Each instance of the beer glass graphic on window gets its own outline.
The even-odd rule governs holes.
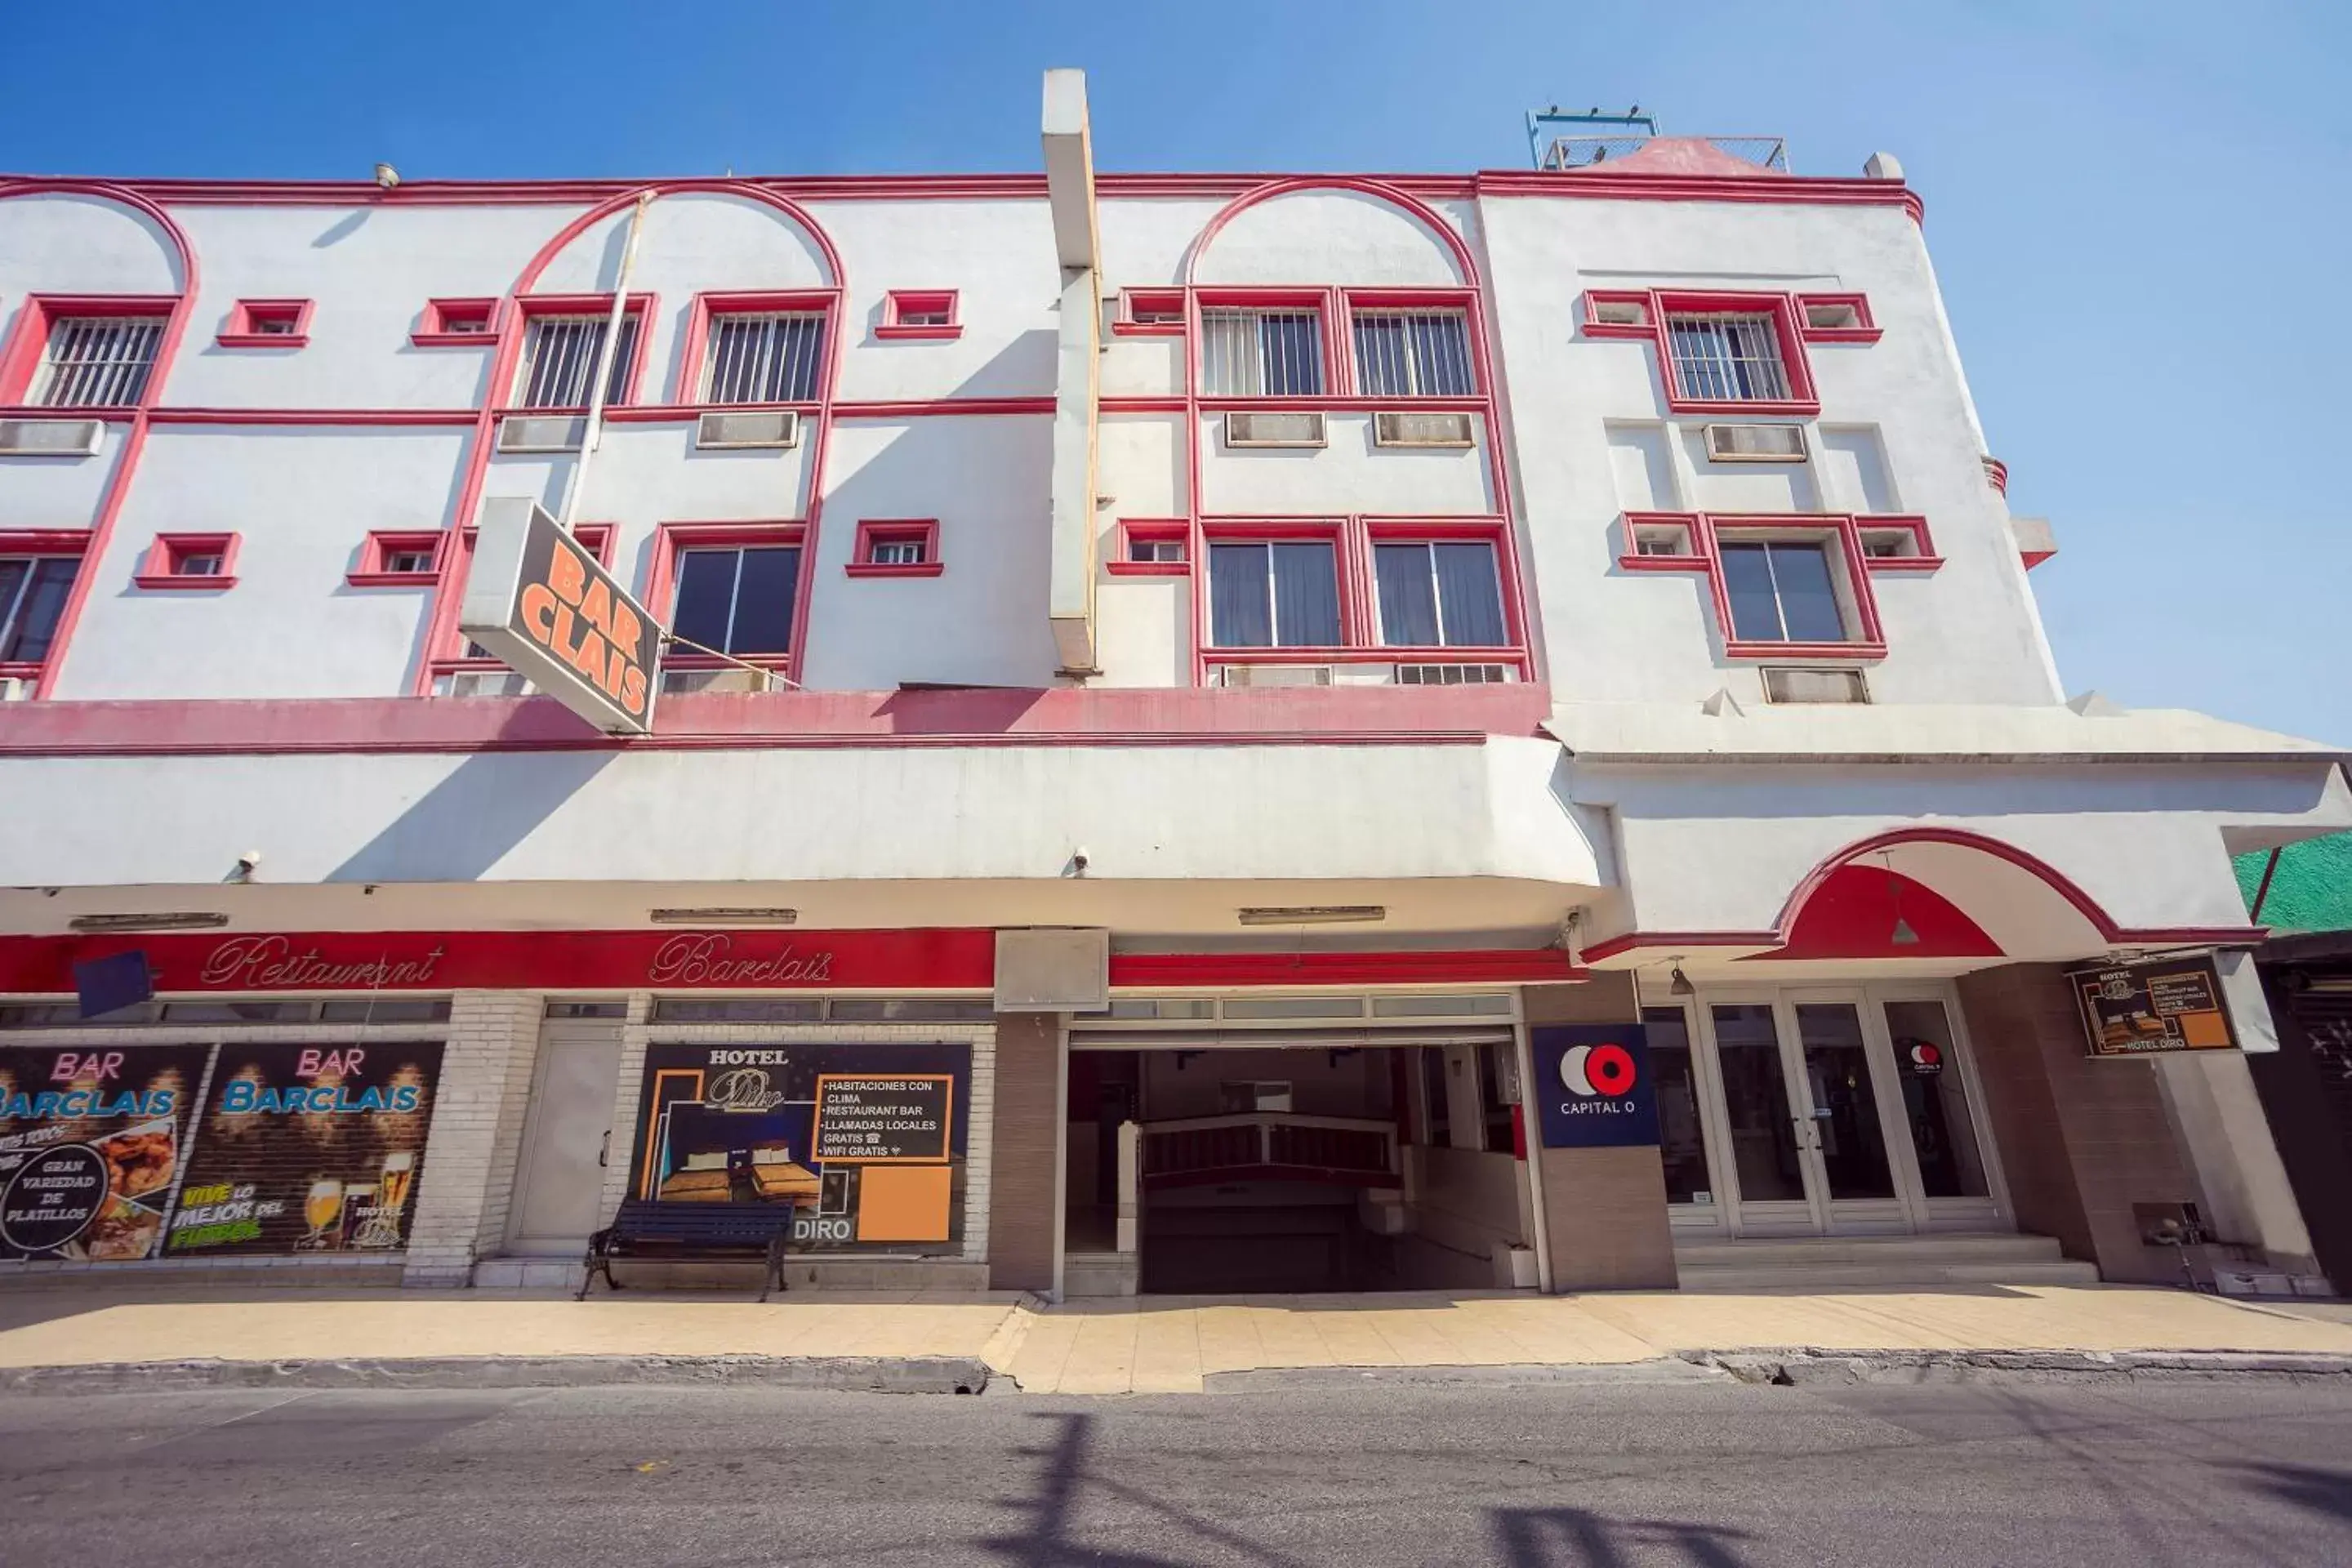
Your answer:
[[[318,1179],[311,1184],[306,1195],[304,1215],[310,1230],[303,1243],[306,1247],[320,1247],[328,1246],[327,1233],[339,1217],[344,1202],[344,1184],[336,1179]]]
[[[396,1224],[400,1214],[405,1205],[413,1181],[415,1158],[414,1152],[403,1151],[387,1153],[383,1161],[377,1187],[377,1201],[383,1213]]]

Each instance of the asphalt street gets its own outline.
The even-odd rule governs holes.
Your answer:
[[[15,1568],[96,1563],[929,1564],[1291,1565],[1970,1564],[2341,1564],[2352,1562],[2352,1390],[2302,1384],[2206,1382],[2126,1385],[1780,1387],[1727,1384],[1323,1388],[1107,1400],[845,1394],[730,1388],[593,1388],[524,1391],[245,1392],[0,1398],[0,1559]]]

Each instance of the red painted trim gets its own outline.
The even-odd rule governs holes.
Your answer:
[[[1115,989],[1281,986],[1298,985],[1476,984],[1561,982],[1585,979],[1588,972],[1570,963],[1566,953],[1557,949],[1433,952],[1112,953],[1109,964],[1109,984]]]
[[[1796,300],[1801,333],[1807,342],[1875,343],[1884,334],[1872,317],[1866,295],[1858,292],[1798,294]],[[1843,307],[1852,312],[1852,324],[1834,326],[1815,325],[1811,320],[1811,311],[1817,308],[1827,310]]]
[[[1355,298],[1459,301],[1467,317],[1467,332],[1478,396],[1472,399],[1415,401],[1415,406],[1465,407],[1481,418],[1491,437],[1480,445],[1496,514],[1507,521],[1513,513],[1511,478],[1500,441],[1491,437],[1501,426],[1484,285],[1474,255],[1450,223],[1419,199],[1408,183],[1349,176],[1273,179],[1235,197],[1203,226],[1187,252],[1183,275],[1187,304],[1184,384],[1186,489],[1193,527],[1188,554],[1205,564],[1207,539],[1201,499],[1203,492],[1202,409],[1230,403],[1203,395],[1201,334],[1195,330],[1204,300],[1308,300],[1319,295],[1330,381],[1324,397],[1299,401],[1315,409],[1350,406],[1353,386],[1352,335],[1339,321],[1349,292],[1337,286],[1294,289],[1203,289],[1198,285],[1199,263],[1224,226],[1254,205],[1288,194],[1313,189],[1338,189],[1369,196],[1397,207],[1436,237],[1452,255],[1461,283],[1443,289],[1386,289],[1366,285]],[[1342,612],[1360,625],[1370,625],[1368,543],[1358,521],[1350,519],[1341,555]],[[1507,525],[1501,531],[1498,566],[1506,584],[1506,612],[1520,642],[1526,645],[1531,622],[1528,579],[1518,553],[1517,530]],[[1205,685],[1210,666],[1210,595],[1190,595],[1192,673],[1195,685]],[[1521,678],[1532,680],[1538,666],[1532,647],[1521,647],[1516,660]],[[1156,406],[1159,400],[1129,399],[1121,403],[1137,411]],[[1242,406],[1285,406],[1287,400],[1248,400]],[[1360,405],[1377,411],[1391,400],[1365,398]]]
[[[675,411],[678,417],[698,417],[701,413],[721,409],[739,411],[747,407],[791,407],[814,414],[820,404],[727,405],[706,402],[701,379],[714,316],[783,312],[808,312],[821,316],[825,352],[829,357],[838,331],[839,289],[796,290],[716,290],[697,293],[690,301],[673,394],[676,401],[666,412]]]
[[[146,419],[152,425],[394,426],[466,426],[476,423],[477,411],[463,409],[399,408],[352,409],[224,408],[190,406],[150,410]]]
[[[988,991],[993,986],[994,931],[965,928],[822,931],[736,929],[718,931],[437,931],[158,934],[96,937],[0,937],[0,994],[72,994],[72,964],[131,950],[146,952],[160,993],[194,994],[288,992],[440,991],[467,988],[718,990],[905,989]]]
[[[365,537],[357,565],[346,574],[347,585],[362,588],[434,586],[438,581],[446,558],[449,535],[446,531],[371,531]],[[419,572],[394,572],[384,565],[392,553],[413,551],[427,552],[431,563],[428,569]]]
[[[1190,576],[1193,566],[1187,549],[1185,560],[1171,562],[1133,560],[1133,546],[1139,542],[1172,542],[1189,545],[1190,523],[1185,518],[1136,519],[1120,518],[1116,522],[1112,558],[1105,563],[1105,572],[1114,575],[1139,576]]]
[[[668,626],[674,619],[672,600],[680,555],[692,548],[793,547],[802,551],[792,622],[792,650],[782,655],[745,655],[740,661],[785,672],[796,671],[810,609],[812,541],[807,523],[792,520],[670,521],[656,526],[642,603]],[[722,668],[723,662],[689,651],[664,652],[664,668]],[[665,698],[665,709],[673,708],[679,698],[674,695]]]
[[[1790,921],[1787,944],[1769,952],[1751,955],[1740,962],[1778,962],[1796,960],[2001,957],[2004,951],[1973,919],[1937,891],[1915,879],[1869,863],[1850,861],[1835,868],[1819,883]],[[1898,946],[1892,939],[1897,919],[1909,925],[1914,941]]]
[[[2000,494],[2007,496],[2009,481],[2009,468],[2003,461],[1989,455],[1980,457],[1980,462],[1989,483]]]
[[[2054,550],[2021,552],[2021,559],[2025,570],[2031,571],[2054,556],[2058,552]]]
[[[499,342],[499,299],[493,298],[428,299],[418,325],[410,335],[411,345],[417,347],[496,347]],[[461,330],[458,323],[479,323],[474,330]]]
[[[1130,415],[1185,413],[1191,406],[1186,397],[1181,395],[1171,395],[1105,396],[1098,400],[1098,409],[1104,415]]]
[[[597,223],[633,205],[643,195],[719,194],[761,203],[784,215],[819,252],[834,294],[846,287],[839,254],[829,236],[798,203],[778,190],[734,179],[679,179],[608,187],[595,205],[574,216],[532,255],[505,298],[509,300],[527,294],[556,256]],[[474,520],[490,460],[499,390],[511,384],[521,340],[510,310],[501,310],[496,322],[498,340],[464,472],[446,527],[465,526]],[[814,589],[814,540],[822,511],[832,420],[830,405],[838,384],[843,351],[837,321],[829,323],[827,351],[805,470],[805,526],[811,544],[803,550],[799,594],[801,605],[808,605]],[[436,591],[425,647],[441,647],[455,626],[458,597],[445,587]],[[434,677],[430,661],[419,658],[411,686],[414,696],[430,696]],[[804,652],[805,628],[812,617],[804,614],[796,618],[793,663],[797,667]],[[653,333],[640,331],[640,342],[646,342]]]
[[[194,533],[158,533],[133,575],[133,584],[143,590],[221,591],[236,585],[236,563],[241,537],[236,532]],[[214,553],[221,555],[220,572],[211,575],[186,575],[178,574],[179,563],[191,555]]]
[[[1819,415],[1821,405],[1799,324],[1801,319],[1793,295],[1726,290],[1650,289],[1648,311],[1659,377],[1670,412],[1760,415]],[[1780,399],[1709,399],[1691,396],[1681,387],[1671,346],[1669,318],[1675,315],[1761,314],[1770,317],[1780,351],[1790,396]]]
[[[853,577],[927,577],[941,575],[944,569],[940,540],[940,524],[937,519],[860,520],[856,524],[850,560],[844,565],[846,575]],[[915,542],[922,546],[923,561],[914,563],[881,563],[870,560],[876,544]]]
[[[58,321],[81,317],[170,316],[180,300],[173,296],[34,294],[24,297],[5,344],[0,346],[0,405],[24,406],[52,331]],[[157,363],[150,367],[138,407],[152,405],[163,366],[160,346]],[[37,411],[49,417],[89,416],[89,411],[41,405]]]
[[[1864,555],[1862,565],[1869,572],[1920,573],[1937,571],[1945,562],[1936,551],[1925,516],[1914,514],[1856,514],[1854,521],[1859,533],[1903,531],[1910,536],[1914,554],[1890,557]]]
[[[1654,342],[1656,328],[1649,293],[1643,290],[1609,290],[1587,289],[1583,297],[1584,312],[1580,326],[1582,336],[1591,339],[1614,339]],[[1603,320],[1599,312],[1603,306],[1637,307],[1643,318],[1635,323]]]
[[[93,531],[85,529],[0,529],[0,555],[86,556],[89,553],[94,536]]]
[[[1121,290],[1111,329],[1115,336],[1182,336],[1186,330],[1186,296],[1183,288],[1129,288]],[[1138,319],[1140,312],[1148,312],[1162,319],[1151,320]]]
[[[836,403],[832,406],[836,418],[887,419],[944,416],[1050,415],[1055,411],[1056,402],[1052,396],[1000,396],[900,400],[877,400]]]
[[[1897,181],[1780,175],[1643,174],[1521,169],[1445,174],[1391,173],[1367,176],[1380,186],[1429,201],[1495,197],[1608,200],[1659,200],[1900,207],[1918,221],[1923,210],[1919,197]],[[411,180],[388,192],[367,181],[240,181],[139,179],[122,183],[121,188],[163,205],[341,207],[598,204],[632,199],[645,183],[615,180],[508,181]],[[1042,199],[1047,191],[1042,174],[820,174],[725,181],[758,199],[794,201]],[[1279,174],[1099,173],[1097,193],[1106,198],[1233,198],[1274,183],[1315,177]]]
[[[1925,542],[1925,519],[1823,513],[1745,514],[1632,512],[1621,514],[1620,529],[1628,544],[1638,527],[1674,526],[1684,529],[1693,552],[1691,556],[1645,557],[1621,552],[1617,564],[1626,570],[1705,573],[1718,635],[1726,658],[1746,659],[1879,659],[1886,656],[1887,645],[1861,543],[1861,527],[1904,528]],[[1834,541],[1846,576],[1853,620],[1849,639],[1832,644],[1747,640],[1737,637],[1720,552],[1723,534],[1811,535]],[[1940,557],[1910,562],[1904,570],[1932,570]]]
[[[887,341],[947,341],[960,338],[963,329],[958,315],[959,292],[954,289],[915,290],[898,289],[887,291],[882,318],[873,330],[874,338]],[[909,314],[944,314],[944,321],[916,323],[903,319]]]
[[[147,413],[159,400],[187,329],[200,285],[200,267],[184,229],[155,201],[135,190],[113,183],[64,179],[0,180],[0,200],[47,195],[80,195],[131,208],[158,227],[179,263],[181,291],[176,297],[162,297],[168,314],[158,350],[120,454],[108,479],[90,531],[89,553],[102,556],[125,502],[144,447],[148,426]],[[78,572],[33,690],[37,700],[52,697],[96,574]],[[26,331],[32,300],[18,311],[18,331]],[[13,349],[0,353],[0,367],[6,366]],[[0,402],[13,401],[21,392],[0,396]],[[5,387],[6,369],[0,368],[0,387]]]
[[[297,349],[307,346],[315,301],[305,299],[254,300],[237,300],[215,341],[215,346],[231,349]],[[274,333],[262,331],[264,324],[280,322],[290,330]]]
[[[1943,844],[1975,849],[2000,859],[2038,878],[2086,919],[2103,943],[2112,946],[2254,945],[2268,938],[2268,929],[2253,925],[2235,927],[2126,927],[2117,922],[2082,888],[2038,857],[2005,841],[1967,829],[1926,826],[1891,829],[1852,842],[1825,858],[1801,879],[1782,905],[1772,930],[1761,931],[1633,931],[1597,943],[1583,952],[1588,965],[1638,950],[1664,950],[1705,946],[1744,946],[1778,949],[1788,944],[1797,919],[1811,900],[1840,868],[1881,852],[1914,843]]]
[[[611,293],[519,296],[509,315],[519,328],[519,339],[526,339],[530,321],[551,316],[593,316],[600,321],[600,331],[613,307]],[[642,387],[656,318],[657,298],[651,292],[631,292],[624,313],[637,321],[631,353],[618,395],[611,400],[613,405],[625,406],[634,401]],[[520,340],[516,363],[510,367],[508,386],[490,388],[500,413],[526,413],[538,416],[586,413],[586,406],[525,405],[514,400],[520,396]]]
[[[1548,689],[1529,682],[1489,686],[1235,689],[1001,689],[924,691],[670,694],[662,700],[661,734],[625,743],[595,731],[552,699],[413,700],[406,698],[0,703],[0,756],[351,754],[601,749],[624,747],[751,749],[803,747],[1483,743],[1489,735],[1536,737],[1550,709]],[[659,610],[666,601],[650,591],[644,600]]]

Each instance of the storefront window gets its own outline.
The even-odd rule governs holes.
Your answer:
[[[1426,1146],[1443,1148],[1451,1146],[1450,1111],[1446,1080],[1446,1057],[1443,1047],[1423,1047],[1418,1048],[1422,1079],[1423,1114],[1423,1142]]]
[[[1769,1005],[1715,1005],[1712,1016],[1739,1194],[1744,1202],[1804,1201],[1806,1194],[1772,1007]]]
[[[1643,1015],[1659,1113],[1660,1143],[1669,1202],[1676,1204],[1711,1203],[1714,1199],[1706,1155],[1687,1018],[1680,1007],[1644,1008]]]

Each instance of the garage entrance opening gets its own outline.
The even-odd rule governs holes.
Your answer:
[[[1516,1113],[1515,1036],[1507,1026],[1430,1032],[1196,1031],[1172,1040],[1113,1033],[1073,1035],[1068,1105],[1065,1291],[1071,1296],[1131,1294],[1231,1295],[1486,1288],[1532,1281],[1531,1225]]]

